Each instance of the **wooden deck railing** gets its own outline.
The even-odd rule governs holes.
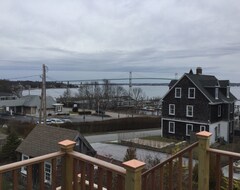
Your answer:
[[[193,159],[193,149],[198,146],[198,142],[195,143],[182,150],[176,154],[147,171],[142,174],[142,189],[145,190],[149,189],[154,190],[163,190],[167,189],[169,190],[176,189],[177,186],[179,190],[180,189],[187,189],[191,190],[192,188],[192,181]],[[188,161],[184,157],[184,155],[188,157]]]
[[[79,189],[84,190],[91,190],[95,189],[102,190],[138,190],[141,183],[140,176],[145,163],[135,160],[128,161],[123,163],[124,168],[112,164],[86,155],[73,151],[73,149],[75,142],[67,140],[58,143],[60,144],[61,151],[30,159],[13,163],[8,165],[0,166],[0,190],[42,190],[75,190]],[[46,184],[44,178],[44,162],[51,162],[51,184]],[[21,171],[24,167],[27,171],[24,175]]]
[[[240,184],[237,188],[232,187],[234,186],[234,177],[233,175],[235,170],[236,172],[234,161],[239,161],[240,159],[240,154],[232,152],[208,148],[207,151],[211,154],[215,155],[216,161],[215,159],[216,167],[215,174],[216,186],[215,184],[216,190],[220,190],[221,188],[221,183],[227,189],[229,190],[238,189],[240,188]],[[226,167],[227,173],[228,174],[226,177],[227,180],[223,181],[224,177],[223,171],[220,169],[222,168],[221,159],[227,159],[228,161],[228,167]],[[238,174],[240,172],[239,169],[240,164],[237,169]],[[238,183],[239,183],[239,179],[237,179]],[[222,183],[227,183],[225,184]]]
[[[34,166],[38,165],[39,177],[38,181],[39,181],[38,185],[40,190],[44,189],[45,184],[44,181],[44,162],[46,161],[51,162],[53,166],[56,166],[56,159],[63,156],[65,154],[64,153],[60,151],[58,152],[57,152],[34,158],[27,160],[21,161],[6,165],[0,167],[0,189],[4,190],[8,190],[9,186],[10,187],[14,190],[21,189],[32,190],[34,186],[33,181],[33,166]],[[53,169],[52,173],[53,173],[54,178],[52,178],[52,185],[53,189],[56,189],[57,183],[56,184],[56,179],[54,174],[56,173],[56,167],[52,167]],[[21,169],[22,167],[26,167],[27,169],[27,173],[26,175],[21,173]],[[23,181],[22,177],[27,179]]]
[[[87,189],[103,189],[103,186],[105,189],[109,189],[124,190],[125,178],[126,173],[126,169],[98,159],[87,156],[77,152],[71,152],[70,154],[73,158],[73,163],[74,167],[73,171],[75,176],[73,180],[74,185],[74,189],[78,189],[85,190],[88,186],[89,188]]]
[[[210,137],[212,134],[206,131],[203,131],[196,134],[199,140],[199,141],[193,144],[159,164],[147,171],[142,174],[142,190],[152,189],[150,190],[159,189],[169,189],[167,190],[176,189],[186,189],[190,190],[195,189],[201,189],[207,190],[211,189],[222,190],[227,190],[240,189],[240,154],[232,152],[215,149],[209,147],[210,141]],[[198,159],[196,162],[198,170],[195,174],[197,176],[197,180],[195,179],[193,180],[197,183],[193,185],[192,181],[193,177],[193,167],[192,150],[197,146]],[[183,163],[183,156],[186,152],[188,155],[188,163],[186,168]],[[215,166],[211,168],[211,175],[210,172],[210,155],[215,155],[214,159],[211,164]],[[237,169],[238,175],[238,179],[234,179],[234,173]],[[215,184],[212,184],[212,180],[210,181],[210,177],[214,178]],[[237,163],[238,160],[239,165],[238,167],[233,163]],[[224,173],[222,167],[225,166]]]
[[[234,179],[234,162],[240,160],[240,154],[236,153],[209,148],[209,145],[211,133],[205,131],[197,133],[199,141],[182,150],[168,159],[157,165],[151,169],[143,173],[142,170],[145,164],[137,160],[133,160],[123,163],[123,168],[92,157],[73,151],[75,142],[67,140],[60,142],[61,151],[30,159],[2,166],[0,166],[0,189],[3,190],[24,190],[42,190],[46,189],[59,190],[74,190],[78,189],[85,190],[92,190],[96,189],[101,190],[159,190],[186,189],[190,190],[194,189],[209,190],[209,175],[210,155],[215,155],[216,157],[214,173],[216,182],[214,189],[218,190],[223,189],[227,189],[231,190],[240,188],[240,182]],[[51,173],[51,184],[46,184],[44,170],[44,162],[50,162],[52,166]],[[228,158],[228,176],[224,177],[222,174],[222,158]],[[193,167],[197,162],[198,168],[197,181],[193,179]],[[198,160],[193,160],[193,151],[197,146]],[[24,167],[28,171],[24,175],[20,170]],[[196,181],[195,187],[192,181]]]

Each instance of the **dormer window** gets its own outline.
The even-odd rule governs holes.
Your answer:
[[[231,97],[230,96],[230,86],[227,86],[227,98]]]
[[[181,88],[177,87],[175,89],[175,98],[181,98]]]
[[[188,91],[188,98],[191,99],[195,99],[195,88],[189,88]]]
[[[217,86],[215,89],[215,99],[219,99],[219,88]]]

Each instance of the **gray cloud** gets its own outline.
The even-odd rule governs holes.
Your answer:
[[[167,74],[176,72],[183,73],[197,66],[202,66],[209,73],[227,77],[232,80],[238,81],[237,67],[240,54],[240,25],[239,21],[240,15],[240,2],[236,0],[204,0],[200,1],[184,0],[178,0],[160,1],[156,0],[142,1],[133,0],[113,1],[104,0],[94,1],[39,0],[34,1],[28,0],[22,1],[11,0],[0,2],[0,65],[2,72],[9,70],[20,70],[28,72],[39,69],[43,63],[47,65],[50,71],[72,71],[125,72],[129,71]]]

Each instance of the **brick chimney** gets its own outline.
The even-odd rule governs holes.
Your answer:
[[[202,75],[202,68],[201,67],[197,67],[196,70],[196,74],[198,75]]]

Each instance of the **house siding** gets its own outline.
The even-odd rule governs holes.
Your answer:
[[[165,127],[163,129],[163,136],[169,138],[174,138],[184,140],[190,140],[190,136],[186,136],[186,125],[188,124],[192,124],[193,126],[193,132],[195,133],[200,132],[200,126],[205,126],[207,131],[209,131],[209,127],[208,125],[199,123],[200,124],[189,122],[184,122],[169,120],[163,118],[163,120],[162,122]],[[169,122],[175,122],[175,133],[169,133],[168,130]]]
[[[207,99],[195,86],[187,77],[183,77],[181,81],[177,82],[179,83],[171,89],[170,90],[167,96],[165,97],[163,101],[162,106],[163,117],[174,118],[185,118],[189,120],[200,121],[204,121],[209,120],[209,102]],[[186,105],[192,105],[193,107],[193,117],[186,117]],[[188,89],[190,88],[195,88],[195,99],[189,99],[188,96]],[[172,116],[168,114],[169,112],[169,104],[175,104],[175,115]],[[175,88],[180,88],[182,89],[181,98],[175,98]]]
[[[223,137],[225,141],[230,142],[232,141],[232,134],[230,134],[229,127],[229,122],[225,121],[218,121],[220,122],[212,123],[209,127],[209,132],[213,133],[212,134],[212,138],[210,140],[211,144],[215,142],[215,139],[217,139],[221,137]],[[218,127],[219,124],[220,129],[219,134],[216,134],[215,129],[216,128]]]
[[[186,125],[192,123],[193,133],[199,132],[202,124],[205,126],[205,130],[215,133],[215,129],[220,123],[220,130],[219,134],[228,142],[232,141],[233,134],[230,129],[231,126],[234,127],[234,103],[236,99],[231,93],[227,97],[227,84],[223,85],[223,81],[219,81],[216,77],[209,75],[198,75],[191,73],[183,75],[183,77],[176,82],[170,82],[171,87],[165,96],[162,101],[162,135],[166,137],[182,139],[188,140],[190,138],[189,134],[186,134]],[[169,133],[169,122],[174,122],[176,128]],[[176,98],[175,94],[176,88],[181,89],[181,96]],[[211,143],[218,139],[214,133],[211,137]],[[169,113],[169,108],[175,107],[173,112]],[[191,91],[191,97],[189,97],[189,89],[196,89]],[[187,115],[187,108],[189,108],[189,112]],[[219,86],[220,83],[224,86]],[[172,104],[173,106],[168,106]],[[218,93],[216,97],[217,91]],[[218,89],[219,91],[215,90]]]

